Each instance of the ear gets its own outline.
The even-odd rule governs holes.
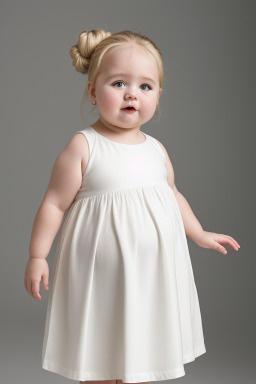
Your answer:
[[[88,93],[91,98],[92,99],[96,97],[95,90],[96,89],[92,87],[92,82],[90,81],[88,81],[87,84]]]
[[[160,96],[162,92],[162,88],[160,88],[159,91],[158,99],[157,102],[157,106],[159,103]]]

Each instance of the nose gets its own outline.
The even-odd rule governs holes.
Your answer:
[[[137,99],[137,94],[134,92],[127,92],[125,96],[126,101],[128,98],[128,100],[131,99],[132,100]]]

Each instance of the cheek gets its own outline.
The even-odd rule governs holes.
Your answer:
[[[109,109],[120,105],[120,95],[117,94],[117,92],[108,88],[103,88],[100,95],[100,101],[99,99],[102,108],[107,108]]]
[[[152,111],[156,106],[156,99],[151,97],[149,98],[144,98],[142,106],[143,106],[143,110],[145,114],[150,114]]]

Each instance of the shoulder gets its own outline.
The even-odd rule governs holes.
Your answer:
[[[154,138],[159,144],[163,150],[166,156],[168,156],[167,150],[166,150],[164,146],[160,141],[155,138]]]
[[[168,153],[166,149],[162,143],[154,137],[154,139],[155,139],[162,149],[166,157],[167,163],[171,163]]]
[[[69,140],[65,148],[67,148],[76,152],[82,152],[87,149],[89,149],[88,143],[86,138],[84,134],[81,132],[76,132]]]
[[[64,150],[70,152],[72,156],[73,155],[79,157],[81,161],[82,174],[84,174],[85,169],[87,165],[89,158],[89,147],[88,142],[85,135],[84,134],[80,132],[76,132],[70,139],[67,144]]]

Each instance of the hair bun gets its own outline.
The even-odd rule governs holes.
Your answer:
[[[79,35],[77,44],[72,46],[70,50],[70,57],[73,59],[72,64],[77,71],[84,74],[88,73],[89,63],[90,63],[90,59],[96,47],[100,42],[112,34],[99,29],[95,29],[91,31],[82,31]]]

